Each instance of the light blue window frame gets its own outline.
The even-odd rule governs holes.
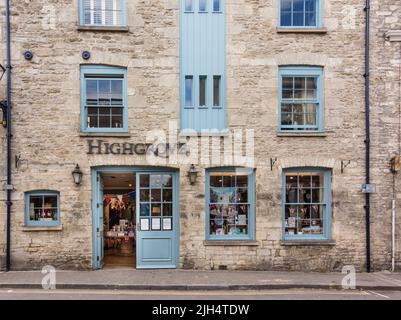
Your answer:
[[[106,66],[94,65],[82,65],[80,74],[81,80],[81,132],[128,132],[128,105],[127,82],[127,69],[123,67]],[[95,76],[99,76],[99,79],[105,80],[109,79],[113,79],[113,76],[121,76],[123,80],[123,128],[88,128],[87,125],[86,96],[86,84],[85,77],[86,75]]]
[[[30,191],[25,193],[25,225],[29,227],[52,227],[59,226],[60,224],[60,193],[56,191],[46,190],[36,190],[34,191]],[[56,196],[57,198],[57,220],[51,221],[31,221],[30,218],[30,197],[32,196]]]
[[[282,25],[281,16],[281,10],[282,0],[277,0],[278,2],[278,16],[279,28],[289,28],[293,29],[294,28],[305,29],[322,28],[323,26],[323,5],[324,7],[323,1],[325,0],[316,0],[316,25],[312,26],[294,26],[292,25],[288,26]]]
[[[84,0],[79,0],[79,17],[80,25],[83,26],[106,27],[110,28],[117,27],[123,27],[127,26],[127,5],[126,0],[120,0],[122,9],[120,21],[121,21],[121,24],[117,25],[96,24],[85,24]]]
[[[331,216],[331,208],[332,200],[331,195],[332,171],[327,168],[304,167],[300,168],[292,168],[283,170],[282,177],[282,240],[331,240],[331,225],[332,221]],[[323,226],[323,235],[286,235],[285,226],[285,216],[286,194],[286,173],[299,173],[301,172],[323,173],[324,181],[324,188],[323,201],[324,205]]]
[[[278,95],[279,99],[279,112],[278,116],[279,120],[279,131],[295,133],[310,132],[324,132],[324,71],[323,67],[294,66],[280,66],[279,69],[279,91]],[[282,122],[282,91],[283,77],[313,77],[317,78],[317,94],[316,98],[312,103],[317,103],[316,118],[316,125],[303,125],[299,126],[293,125],[283,125]],[[302,100],[298,101],[294,100],[294,103],[302,103],[308,100]]]
[[[205,236],[206,240],[255,240],[255,175],[255,170],[251,168],[235,167],[225,167],[221,168],[211,168],[206,170],[205,181],[205,216]],[[215,172],[228,173],[233,173],[237,171],[235,170],[240,170],[241,173],[245,171],[248,175],[248,202],[250,207],[248,217],[248,235],[210,235],[210,214],[209,210],[210,200],[210,174]]]

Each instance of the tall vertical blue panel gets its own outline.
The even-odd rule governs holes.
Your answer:
[[[225,17],[225,0],[220,0],[220,6],[216,5],[217,0],[196,0],[192,0],[192,6],[192,10],[188,10],[191,6],[188,6],[191,0],[181,0],[181,6],[180,10],[181,20],[181,33],[180,37],[181,55],[181,74],[180,78],[181,130],[185,131],[190,130],[201,132],[226,129],[226,60]],[[189,106],[186,102],[186,93],[185,79],[189,76],[193,76],[192,95],[192,105]],[[214,85],[213,77],[220,76],[221,78],[219,94],[220,96],[220,106],[214,106]],[[200,106],[200,80],[206,77],[206,106]],[[206,11],[201,11],[200,3],[206,1]]]

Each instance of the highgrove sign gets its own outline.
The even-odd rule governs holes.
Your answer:
[[[118,143],[115,142],[111,143],[107,141],[99,139],[94,140],[92,139],[87,140],[88,145],[88,149],[87,154],[92,155],[147,155],[151,154],[157,157],[168,157],[173,152],[177,153],[181,155],[188,155],[189,153],[186,143],[178,143],[173,145],[168,143],[132,143],[128,142]]]

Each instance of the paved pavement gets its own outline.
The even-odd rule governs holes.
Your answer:
[[[211,291],[236,290],[319,289],[323,290],[332,289],[342,289],[342,282],[345,275],[340,273],[311,273],[289,272],[243,271],[204,271],[170,270],[145,270],[123,269],[107,269],[98,271],[56,271],[56,289],[64,289],[121,290],[187,290],[198,291],[207,290]],[[365,273],[356,274],[356,289],[370,291],[401,291],[401,273],[382,272],[369,274]],[[0,272],[0,289],[41,289],[44,275],[39,271],[29,271],[25,272]]]
[[[380,291],[348,290],[327,290],[305,289],[272,290],[220,291],[164,291],[121,290],[61,290],[47,291],[40,289],[0,289],[0,300],[105,300],[188,300],[196,301],[197,304],[201,304],[205,300],[241,300],[245,301],[266,300],[367,300],[401,300],[401,291]]]

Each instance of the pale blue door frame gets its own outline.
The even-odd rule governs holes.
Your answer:
[[[137,172],[136,186],[137,184],[136,200],[137,212],[136,216],[137,228],[137,258],[137,269],[149,269],[168,268],[173,269],[177,267],[178,253],[178,208],[177,204],[178,202],[177,195],[178,175],[170,171],[151,171],[145,172]],[[150,203],[153,201],[152,178],[158,177],[172,177],[172,182],[171,189],[156,188],[161,194],[160,200],[161,204],[157,203]],[[165,209],[165,205],[171,206],[164,202],[164,191],[171,191],[173,192],[172,201],[172,211],[168,215]],[[142,189],[142,177],[149,177],[149,188]],[[149,199],[142,201],[141,196],[142,191],[148,192]],[[168,223],[164,223],[165,218]],[[157,222],[155,226],[154,221]]]
[[[103,224],[103,196],[101,176],[102,173],[135,173],[137,182],[136,197],[137,241],[136,245],[137,249],[137,263],[136,267],[140,269],[148,269],[177,268],[179,260],[179,187],[179,174],[178,169],[153,167],[133,167],[104,166],[92,168],[92,200],[93,222],[93,269],[100,269],[104,266],[102,262],[103,256],[103,236],[99,238],[98,228],[104,230],[100,223]],[[157,175],[172,175],[172,190],[173,194],[171,231],[144,231],[140,230],[140,226],[139,187],[140,175],[144,174]],[[97,206],[101,198],[102,205]]]
[[[104,262],[104,230],[103,223],[104,225],[103,208],[103,183],[102,178],[100,172],[95,171],[92,175],[92,184],[93,186],[92,195],[93,229],[93,269],[102,269]]]

